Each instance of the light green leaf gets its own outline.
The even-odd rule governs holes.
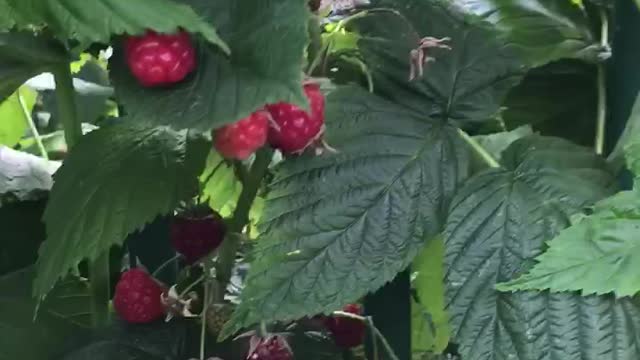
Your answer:
[[[35,322],[34,317],[36,302],[31,295],[31,286],[35,273],[31,267],[0,277],[0,286],[3,290],[0,298],[0,360],[13,360],[17,359],[34,360],[56,358],[64,353],[66,349],[72,345],[86,329],[87,321],[91,317],[90,309],[91,305],[88,288],[86,281],[74,278],[67,279],[54,289],[47,300],[40,305],[38,315]]]
[[[564,58],[575,58],[595,62],[601,61],[601,56],[607,56],[607,50],[601,47],[591,31],[588,17],[584,9],[568,0],[453,0],[453,3],[469,12],[479,16],[495,26],[508,41],[515,45],[531,65],[538,66]]]
[[[227,217],[231,215],[242,189],[242,184],[237,178],[232,164],[226,160],[215,151],[210,151],[204,172],[200,177],[202,196],[201,201],[208,202],[211,208],[220,213],[223,217]]]
[[[637,271],[640,266],[640,240],[637,235],[640,230],[640,194],[633,192],[623,192],[598,204],[593,215],[564,230],[548,244],[549,250],[536,258],[536,265],[527,273],[514,280],[497,285],[497,289],[501,291],[532,290],[551,290],[552,292],[579,291],[584,295],[614,293],[617,297],[632,296],[640,292],[640,278]]]
[[[4,100],[23,84],[28,79],[42,72],[50,70],[53,65],[68,62],[68,57],[67,52],[61,44],[44,36],[37,36],[29,32],[18,32],[0,33],[0,101]]]
[[[359,46],[362,56],[372,73],[376,92],[391,100],[421,113],[426,117],[458,122],[462,126],[475,126],[494,117],[499,110],[508,91],[520,80],[523,70],[523,65],[509,44],[499,41],[494,31],[467,21],[451,4],[441,1],[405,0],[383,0],[375,3],[395,9],[402,15],[395,12],[370,10],[369,14],[350,23],[360,34]],[[451,38],[447,43],[452,49],[428,49],[428,55],[436,60],[425,65],[424,77],[408,82],[410,71],[409,55],[411,50],[417,48],[420,38],[426,37]]]
[[[487,135],[480,135],[472,137],[496,160],[501,161],[502,153],[510,144],[519,139],[534,134],[532,129],[529,125],[524,125],[513,130],[495,133]],[[480,159],[476,162],[481,162],[484,168],[486,167],[486,163]]]
[[[125,118],[118,124],[101,128],[86,135],[70,154],[57,174],[44,217],[47,228],[47,239],[41,248],[37,266],[38,274],[34,286],[34,293],[39,296],[44,296],[60,278],[84,259],[94,259],[113,246],[121,244],[130,233],[141,228],[157,216],[169,213],[182,201],[190,199],[197,194],[198,177],[202,172],[210,145],[205,139],[189,137],[186,131],[177,132],[165,127],[153,128],[139,125],[136,119]]]
[[[452,125],[426,118],[421,114],[387,101],[358,88],[342,88],[327,97],[327,139],[339,152],[316,157],[309,155],[285,161],[277,168],[275,178],[270,185],[260,226],[261,234],[241,303],[226,331],[226,336],[259,321],[292,320],[304,316],[333,311],[382,286],[407,266],[422,247],[425,239],[434,236],[441,228],[446,204],[460,182],[467,177],[468,154],[456,128]]]
[[[193,11],[189,6],[168,0],[84,0],[79,2],[72,0],[4,0],[9,10],[13,12],[13,19],[19,28],[24,28],[34,25],[45,25],[55,33],[60,40],[76,39],[85,44],[96,43],[109,43],[113,35],[127,34],[132,35],[142,34],[149,29],[164,33],[174,32],[181,28],[191,33],[196,33],[200,34],[211,43],[216,45],[225,52],[229,52],[228,46],[218,35],[214,27]]]
[[[606,163],[591,152],[560,139],[534,136],[515,141],[503,155],[503,168],[485,171],[470,179],[452,201],[445,232],[447,304],[453,330],[452,341],[459,344],[461,357],[466,360],[489,360],[502,359],[525,360],[585,360],[597,355],[597,359],[616,360],[631,360],[640,357],[640,307],[633,299],[617,300],[612,297],[582,297],[577,294],[550,294],[546,292],[519,292],[511,294],[497,292],[494,288],[496,283],[510,279],[530,268],[534,258],[542,253],[545,242],[567,226],[572,215],[609,194],[613,179],[606,169]]]
[[[31,116],[31,112],[36,100],[37,93],[30,89],[23,87],[16,92],[0,104],[0,145],[4,145],[10,147],[14,147],[25,134],[25,132],[28,128],[28,121],[24,116]],[[22,101],[26,110],[24,112],[20,101]]]
[[[640,93],[639,91],[624,130],[611,154],[609,155],[608,159],[615,167],[621,167],[626,156],[627,164],[637,177],[640,177],[640,144],[637,139],[640,139]]]
[[[230,44],[232,52],[231,57],[223,56],[218,50],[205,46],[199,46],[198,68],[195,74],[168,89],[144,88],[132,77],[124,60],[121,47],[117,47],[111,62],[111,74],[115,84],[117,97],[125,105],[127,112],[154,124],[169,125],[177,129],[192,128],[207,130],[242,119],[267,104],[283,101],[304,105],[306,101],[302,91],[302,68],[305,46],[307,42],[307,21],[309,14],[306,2],[286,0],[225,0],[209,1],[189,0],[200,14],[207,14],[210,21],[218,25],[222,36]]]
[[[445,310],[445,304],[443,262],[445,250],[442,236],[429,241],[413,262],[412,266],[413,274],[412,286],[416,289],[419,303],[412,303],[412,342],[413,352],[427,352],[440,354],[448,346],[450,335],[450,329],[448,316]]]

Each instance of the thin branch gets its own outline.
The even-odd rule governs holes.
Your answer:
[[[599,155],[604,155],[604,150],[605,140],[607,107],[606,90],[606,69],[603,64],[599,64],[597,68],[597,87],[598,91],[597,112],[596,129],[595,152]],[[601,30],[600,45],[604,48],[609,47],[609,21],[606,9],[602,8],[600,10],[601,24]]]
[[[204,304],[201,316],[201,325],[200,348],[200,360],[205,360],[206,325],[207,319],[207,312],[209,304],[210,287],[210,283],[205,283],[204,290]]]
[[[24,118],[25,122],[29,125],[31,132],[34,138],[41,155],[44,159],[49,160],[48,153],[42,141],[42,138],[39,133],[28,108],[27,107],[23,97],[21,94],[19,87],[17,91],[17,96]]]
[[[500,167],[499,162],[485,149],[474,139],[461,129],[457,129],[460,135],[474,151],[478,155],[483,159],[488,166],[492,168],[496,168]]]

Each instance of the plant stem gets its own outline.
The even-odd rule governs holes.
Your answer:
[[[325,50],[321,34],[320,23],[318,16],[314,15],[309,18],[308,25],[308,30],[310,41],[307,52],[307,57],[308,61],[307,72],[308,75],[312,75],[311,73],[315,68],[317,66],[316,62],[321,58],[322,54]]]
[[[156,277],[158,273],[164,269],[166,267],[176,261],[182,257],[182,255],[178,254],[176,254],[176,255],[169,259],[163,263],[158,267],[156,269],[152,274],[152,277]]]
[[[200,349],[200,360],[205,360],[205,352],[206,332],[207,312],[210,300],[210,283],[206,282],[204,286],[204,304],[201,317],[201,326]]]
[[[488,166],[492,168],[497,168],[501,166],[496,159],[488,152],[474,139],[461,129],[457,129],[460,135],[474,151],[478,155],[483,159]]]
[[[606,114],[607,110],[606,91],[606,69],[604,64],[599,64],[597,68],[597,87],[598,91],[597,112],[595,151],[598,155],[604,155],[604,146],[606,126]],[[603,47],[608,47],[609,25],[608,16],[606,10],[603,8],[600,9],[601,25],[601,32],[600,45]]]
[[[69,152],[77,144],[82,136],[82,129],[81,122],[77,115],[77,111],[75,95],[75,90],[69,64],[65,63],[56,67],[53,72],[55,77],[56,87],[55,91],[58,108],[58,112],[64,127],[65,140]],[[109,251],[104,254],[100,255],[89,264],[89,271],[92,306],[92,321],[94,327],[100,327],[106,325],[109,321],[110,282],[109,273]]]
[[[215,266],[215,271],[219,289],[224,290],[228,284],[231,278],[240,239],[241,238],[234,234],[241,233],[249,221],[249,213],[272,158],[272,150],[268,149],[262,149],[257,153],[253,164],[243,183],[243,188],[238,200],[236,208],[231,219],[228,224],[228,234],[220,247],[218,255],[218,260]]]
[[[34,138],[41,155],[45,160],[49,160],[48,153],[45,148],[43,144],[42,139],[33,120],[33,118],[22,96],[19,87],[17,91],[17,96],[20,107],[21,107],[25,122],[27,123]]]

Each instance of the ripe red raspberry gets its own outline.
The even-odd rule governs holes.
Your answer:
[[[130,323],[149,323],[162,317],[165,313],[161,300],[163,289],[150,275],[143,270],[138,268],[134,268],[122,274],[120,279],[116,286],[113,302],[117,314],[124,320]]]
[[[246,358],[246,360],[293,360],[293,354],[291,349],[287,342],[282,336],[276,335],[271,335],[265,338],[252,337],[250,341],[250,348]]]
[[[182,80],[196,68],[196,52],[188,34],[183,31],[173,34],[159,34],[149,30],[147,33],[141,36],[130,36],[125,41],[125,54],[128,66],[133,74],[143,86],[151,87],[169,85],[176,83]]]
[[[272,117],[273,121],[270,125],[269,136],[269,142],[275,148],[279,149],[286,154],[291,154],[300,153],[315,142],[320,138],[324,129],[324,97],[320,90],[319,86],[314,84],[305,84],[304,90],[310,105],[310,113],[292,104],[284,103],[266,105]]]
[[[183,255],[190,265],[205,256],[217,248],[223,242],[226,232],[226,226],[221,216],[207,207],[206,209],[197,209],[193,211],[185,212],[177,215],[172,219],[170,227],[170,235],[172,243],[177,252]]]
[[[337,316],[326,317],[325,326],[328,328],[332,335],[336,344],[340,347],[345,348],[350,348],[358,346],[363,343],[365,334],[366,327],[363,321]],[[348,304],[343,309],[344,312],[359,315],[361,314],[361,307],[357,304]]]
[[[258,149],[262,147],[266,142],[269,129],[269,114],[265,111],[261,110],[253,113],[248,117],[234,123],[215,130],[215,147],[225,158],[243,160],[247,158]]]

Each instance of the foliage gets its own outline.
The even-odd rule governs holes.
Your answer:
[[[37,93],[27,88],[21,88],[0,104],[0,145],[12,147],[16,145],[23,136],[28,127],[29,118],[24,117],[31,116],[31,112],[35,103]]]

